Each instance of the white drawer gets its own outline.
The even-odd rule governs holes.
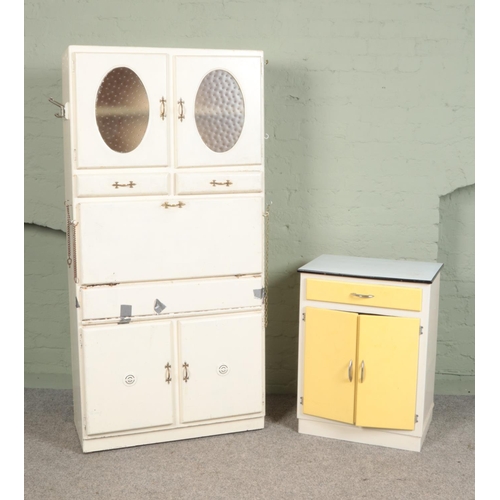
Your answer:
[[[76,196],[81,197],[122,196],[161,195],[165,195],[169,194],[168,173],[143,174],[131,173],[117,173],[105,174],[95,173],[93,174],[80,174],[75,176]]]
[[[81,288],[81,295],[82,319],[87,320],[158,315],[160,317],[168,314],[227,309],[260,306],[262,302],[260,291],[262,287],[262,277],[253,277],[207,279],[203,280],[186,280],[151,283],[106,285]]]
[[[176,174],[175,189],[177,195],[200,194],[223,194],[227,193],[262,192],[262,173],[254,171],[252,172],[239,172],[217,171],[206,173],[182,173]]]

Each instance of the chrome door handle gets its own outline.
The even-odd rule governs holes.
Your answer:
[[[185,118],[184,110],[184,106],[185,102],[181,98],[178,102],[178,114],[179,112],[178,119],[182,122]]]
[[[114,189],[118,189],[120,187],[127,187],[132,188],[137,184],[130,180],[128,184],[120,184],[117,180],[112,186],[116,188]]]
[[[166,114],[166,105],[165,107],[166,101],[165,99],[162,95],[162,97],[160,100],[160,116],[162,120],[165,120]]]
[[[353,378],[352,369],[353,365],[353,361],[351,360],[350,360],[348,368],[348,377],[350,382],[352,382]]]
[[[364,371],[365,365],[363,360],[361,364],[360,380],[361,384],[364,380]]]
[[[233,184],[230,180],[226,180],[225,182],[218,182],[215,180],[214,180],[209,183],[214,187],[215,187],[218,185],[222,186],[224,185],[228,187]]]
[[[183,380],[187,383],[190,377],[188,367],[189,369],[189,364],[186,363],[186,361],[183,365],[183,372],[184,372],[183,376]]]
[[[369,295],[354,293],[354,292],[350,294],[358,298],[374,298],[374,295]]]
[[[180,201],[176,204],[169,204],[168,202],[162,203],[164,204],[160,205],[166,209],[171,208],[182,208],[186,204]]]

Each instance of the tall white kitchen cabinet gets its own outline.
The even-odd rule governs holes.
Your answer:
[[[263,52],[250,51],[70,46],[63,55],[63,101],[60,114],[64,119],[65,196],[75,425],[85,452],[264,428],[265,407],[264,365],[265,299],[265,230],[267,218],[264,199],[263,86]]]

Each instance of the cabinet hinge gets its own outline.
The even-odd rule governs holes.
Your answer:
[[[423,326],[420,326],[420,335],[423,335]]]
[[[83,347],[83,342],[82,335],[80,332],[79,337],[80,343],[80,347]]]
[[[418,416],[416,413],[415,418],[415,423],[418,423]]]
[[[305,313],[302,313],[302,321],[305,321]]]
[[[303,397],[300,397],[300,404],[303,405]]]
[[[87,430],[86,419],[86,417],[83,417],[83,426],[85,431]]]

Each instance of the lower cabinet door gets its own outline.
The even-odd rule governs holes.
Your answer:
[[[262,312],[254,313],[222,316],[179,321],[179,335],[180,349],[179,368],[181,407],[181,418],[183,422],[191,422],[256,413],[263,411],[263,341]]]
[[[166,322],[86,327],[81,330],[84,373],[84,386],[86,429],[89,435],[168,425],[173,422],[173,384],[178,383],[173,376],[174,372],[174,361],[172,345],[172,322]]]
[[[416,318],[412,318],[360,315],[359,322],[357,398],[356,403],[356,425],[360,426],[408,430],[414,430],[415,418],[420,320]]]
[[[348,423],[354,423],[355,372],[356,360],[356,345],[358,314],[308,307],[306,311],[304,369],[304,391],[303,410],[306,414]]]

